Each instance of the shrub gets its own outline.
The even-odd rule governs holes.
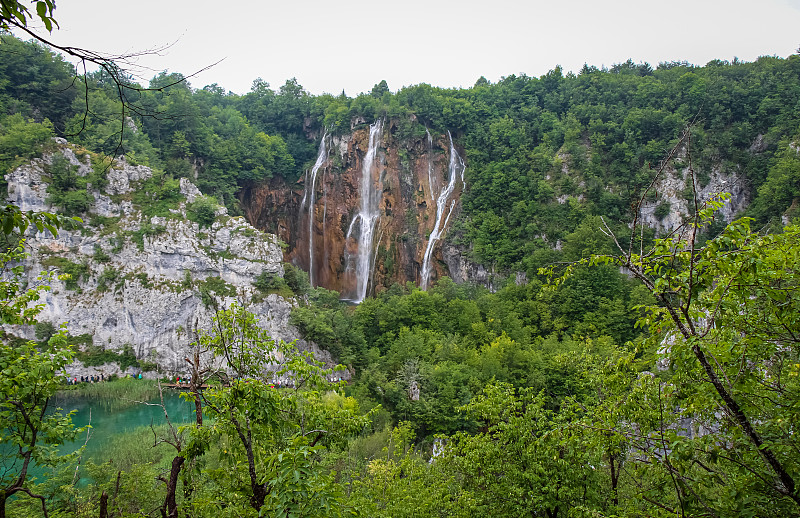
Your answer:
[[[284,263],[284,275],[283,279],[288,286],[296,296],[304,296],[308,294],[311,288],[308,273],[301,269],[289,263]]]
[[[50,177],[50,181],[47,189],[48,195],[48,202],[58,207],[68,215],[78,215],[87,211],[94,202],[94,198],[89,191],[90,188],[98,188],[107,183],[104,169],[98,167],[86,176],[78,176],[78,166],[74,165],[61,154],[56,153],[53,157],[47,171]]]
[[[253,286],[264,294],[275,292],[287,287],[288,286],[284,278],[275,273],[263,271],[256,279],[253,283]]]
[[[98,278],[97,289],[98,292],[105,292],[109,290],[111,285],[115,284],[120,278],[120,272],[115,269],[110,267],[106,267]]]
[[[85,213],[93,202],[93,198],[87,190],[87,179],[77,175],[78,166],[71,164],[62,154],[55,154],[47,170],[50,177],[50,182],[47,188],[49,203],[60,208],[61,212],[72,216]]]
[[[229,284],[219,277],[209,277],[199,282],[199,294],[202,302],[208,309],[216,306],[216,296],[223,297],[236,295],[236,288]]]
[[[99,244],[94,244],[94,253],[93,257],[95,261],[102,263],[110,262],[110,257],[103,249]]]
[[[205,196],[200,196],[187,206],[187,218],[197,223],[202,228],[207,227],[211,227],[215,221],[216,217],[216,213],[218,205],[213,197]]]
[[[131,236],[132,240],[136,243],[140,251],[144,249],[144,236],[153,237],[161,234],[166,231],[166,227],[162,225],[153,225],[148,222],[142,224],[139,230],[132,232]]]
[[[76,263],[62,257],[51,257],[42,261],[43,266],[48,267],[54,267],[63,273],[69,276],[65,281],[65,285],[66,289],[80,292],[79,283],[83,279],[88,278],[90,271],[87,262],[80,263]]]
[[[190,290],[194,286],[194,282],[190,271],[188,270],[184,270],[184,276],[182,281],[181,286],[184,290]]]
[[[139,362],[131,345],[125,345],[121,352],[106,349],[102,347],[89,344],[84,347],[83,350],[76,353],[76,357],[87,367],[94,366],[99,366],[111,363],[117,363],[122,371],[132,366],[137,367],[142,367]],[[78,337],[70,337],[72,340],[81,338],[88,335],[82,335]]]
[[[55,334],[56,330],[55,326],[49,322],[37,322],[35,325],[35,335],[41,344],[46,344],[53,335]]]
[[[662,202],[655,208],[654,213],[655,217],[659,220],[661,220],[665,217],[670,213],[671,207],[670,203],[666,202]]]

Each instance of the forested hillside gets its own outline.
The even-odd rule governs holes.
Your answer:
[[[242,187],[277,177],[294,184],[313,163],[320,138],[325,131],[336,134],[383,117],[397,121],[398,138],[424,135],[426,128],[439,133],[450,131],[465,154],[468,187],[462,199],[463,207],[456,230],[448,239],[463,243],[470,258],[503,271],[523,270],[529,273],[554,259],[553,246],[590,216],[601,215],[619,224],[631,219],[631,208],[687,124],[693,123],[692,153],[702,186],[715,169],[742,175],[752,202],[751,214],[762,224],[781,218],[799,195],[790,147],[800,131],[800,58],[764,57],[753,63],[713,61],[702,67],[681,63],[664,63],[656,67],[628,62],[602,70],[587,66],[577,75],[565,75],[558,67],[543,77],[509,76],[492,85],[482,78],[470,89],[446,90],[420,84],[391,93],[385,82],[377,83],[371,93],[352,98],[331,95],[311,96],[293,79],[276,89],[257,79],[247,95],[233,95],[217,84],[194,89],[185,81],[158,91],[181,77],[179,73],[161,73],[144,86],[155,90],[123,90],[126,123],[121,123],[122,107],[115,83],[101,71],[73,80],[72,67],[42,47],[5,36],[0,67],[0,103],[5,117],[3,129],[33,121],[89,149],[111,155],[126,154],[130,160],[161,169],[175,178],[196,175],[200,189],[237,211],[236,194]],[[23,143],[4,137],[2,166],[7,169],[13,157],[32,153]]]
[[[270,182],[303,194],[296,184],[314,164],[324,135],[345,136],[384,119],[402,157],[428,134],[451,135],[450,157],[463,150],[465,186],[445,240],[468,261],[496,273],[493,289],[443,278],[424,291],[412,283],[385,286],[356,305],[343,302],[337,292],[313,285],[300,269],[289,267],[285,277],[263,276],[254,286],[265,293],[290,293],[296,302],[290,321],[307,338],[337,357],[348,375],[325,370],[284,343],[275,344],[241,307],[220,308],[210,329],[201,330],[191,346],[229,362],[229,377],[218,380],[187,359],[196,424],[127,433],[114,445],[115,459],[64,460],[36,451],[48,474],[25,487],[41,499],[21,495],[1,506],[13,516],[32,516],[49,506],[52,516],[583,516],[800,516],[798,419],[800,356],[798,204],[800,199],[800,56],[764,57],[754,62],[620,64],[601,70],[587,65],[576,76],[556,68],[541,78],[510,76],[493,85],[481,77],[471,89],[442,89],[423,84],[392,91],[383,80],[361,96],[310,95],[293,79],[275,90],[258,78],[246,95],[231,94],[217,84],[195,89],[177,73],[160,73],[146,85],[119,86],[101,71],[81,76],[49,49],[4,35],[0,47],[0,166],[4,175],[53,147],[56,135],[107,158],[120,155],[154,169],[149,203],[169,212],[169,187],[186,176],[233,214],[248,214],[242,192]],[[3,348],[3,394],[36,383],[23,374],[38,357],[32,344]],[[81,216],[98,178],[93,176],[47,187],[59,212]],[[698,195],[705,187],[735,181],[748,217],[729,223],[721,215],[734,196]],[[671,172],[678,178],[681,205],[658,187],[657,176]],[[13,406],[0,406],[0,428],[19,426]],[[0,475],[0,493],[20,476],[12,462]],[[73,354],[52,338],[57,363],[70,363]],[[263,368],[270,361],[281,368],[266,378]],[[274,383],[281,376],[297,380],[290,388]],[[10,251],[3,264],[22,259]],[[51,443],[69,435],[56,429]],[[644,205],[652,218],[643,223]]]

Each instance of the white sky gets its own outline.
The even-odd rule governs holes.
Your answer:
[[[223,58],[223,62],[189,80],[197,88],[213,83],[240,94],[249,92],[253,79],[261,77],[276,89],[292,76],[312,94],[346,92],[349,97],[368,90],[383,78],[392,90],[423,82],[442,87],[469,87],[482,75],[493,82],[512,73],[540,76],[560,64],[566,71],[579,71],[584,63],[601,67],[631,59],[656,66],[659,61],[684,60],[700,66],[713,59],[752,61],[761,55],[789,56],[800,46],[800,0],[545,0],[459,0],[400,0],[394,3],[360,0],[263,0],[215,1],[203,0],[58,0],[55,16],[61,27],[48,37],[57,43],[116,53],[139,51],[174,43],[164,54],[140,59],[140,65],[151,68],[142,74],[148,81],[156,72],[167,69],[187,75]]]

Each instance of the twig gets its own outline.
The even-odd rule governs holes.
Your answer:
[[[90,406],[89,411],[89,422],[87,426],[86,434],[86,438],[83,446],[84,450],[90,440],[91,434],[91,425],[92,411]],[[72,484],[73,488],[78,480],[79,467],[82,461],[83,451],[78,458],[78,460],[73,477]]]

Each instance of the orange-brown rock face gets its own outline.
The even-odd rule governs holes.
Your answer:
[[[345,298],[357,298],[357,277],[356,258],[359,253],[359,234],[361,227],[358,216],[362,211],[362,185],[366,174],[368,190],[372,188],[377,199],[377,217],[370,245],[368,294],[380,291],[396,282],[412,282],[419,285],[429,236],[436,236],[436,223],[438,219],[440,239],[433,244],[430,262],[430,282],[447,273],[440,251],[442,242],[454,220],[448,216],[457,211],[463,184],[462,178],[463,168],[453,170],[452,150],[460,160],[447,135],[423,135],[402,140],[396,137],[396,124],[386,121],[375,139],[374,161],[369,163],[369,127],[364,127],[342,136],[327,136],[322,157],[300,182],[292,186],[276,180],[244,189],[240,196],[247,220],[258,228],[275,233],[288,244],[284,259],[308,271],[313,284],[338,291]],[[440,213],[437,219],[437,199]],[[448,183],[452,188],[445,193]]]

